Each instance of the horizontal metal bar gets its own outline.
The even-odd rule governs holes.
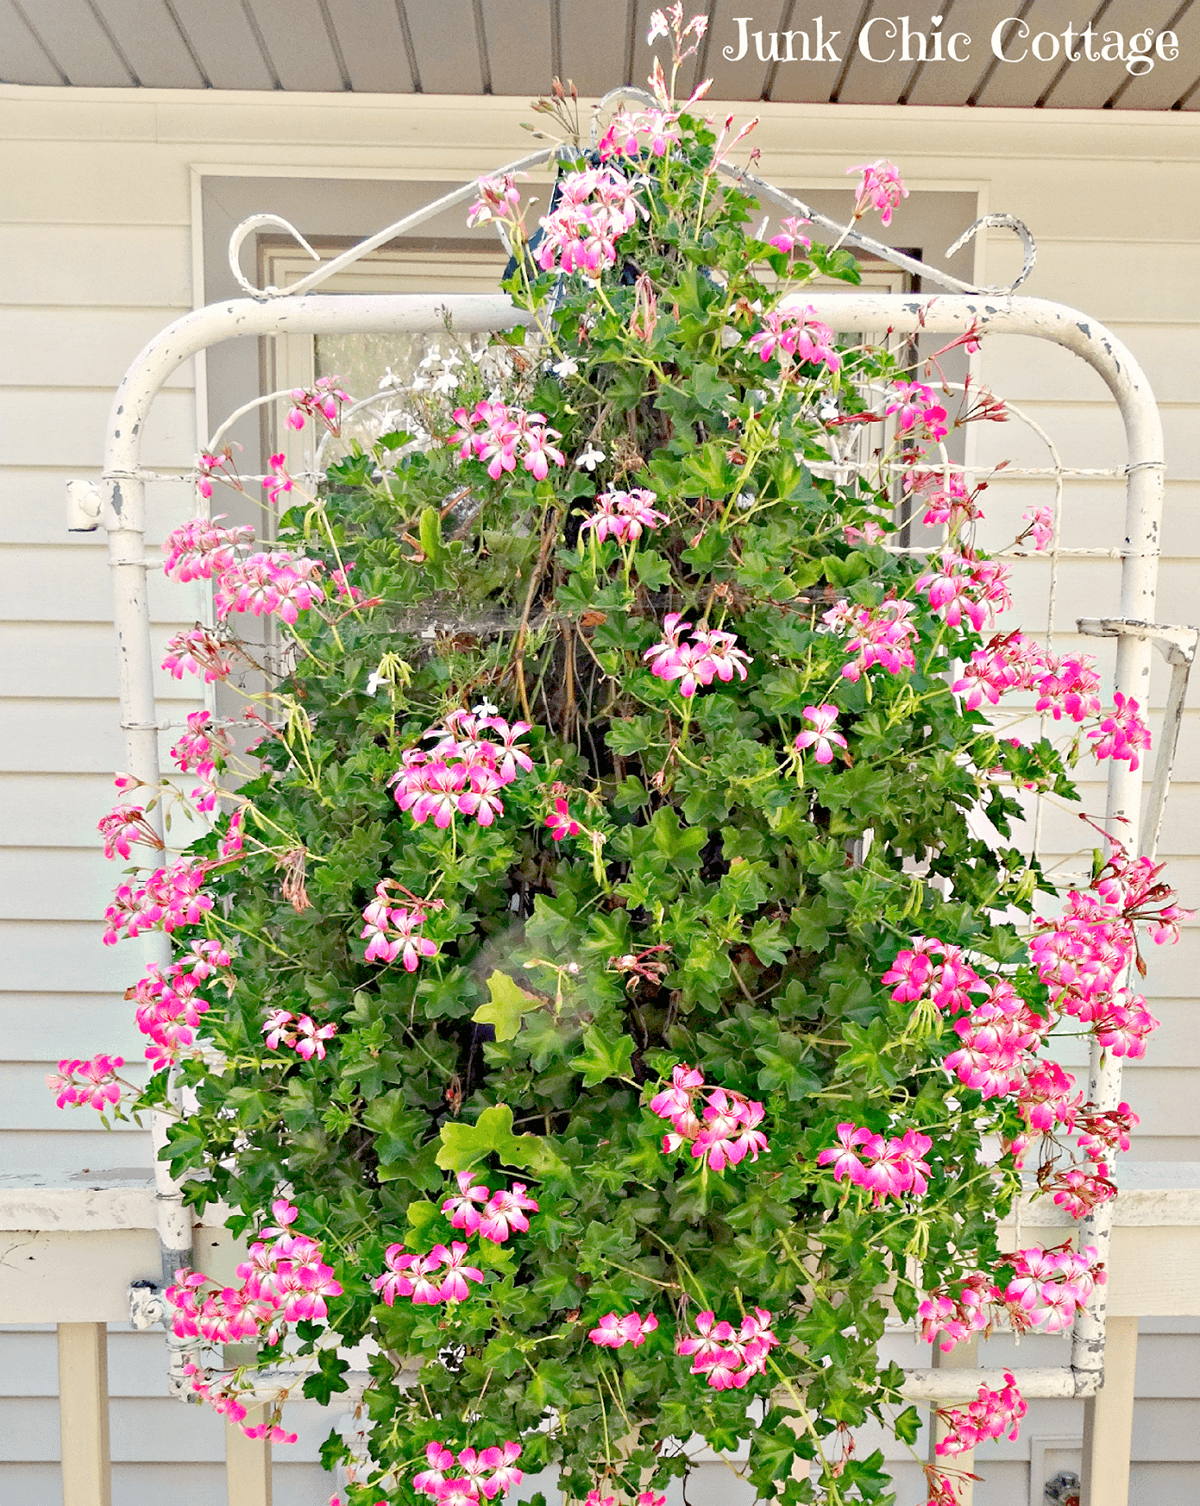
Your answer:
[[[901,1392],[906,1399],[930,1401],[974,1401],[980,1387],[998,1391],[1007,1384],[1006,1373],[1014,1377],[1017,1388],[1025,1399],[1076,1398],[1094,1395],[1102,1383],[1102,1372],[1082,1372],[1063,1366],[1005,1370],[1001,1368],[960,1369],[942,1368],[907,1369]]]

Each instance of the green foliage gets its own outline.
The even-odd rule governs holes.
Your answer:
[[[861,534],[868,521],[891,528],[887,489],[830,480],[822,402],[861,412],[860,386],[895,369],[886,352],[846,351],[840,368],[763,361],[748,343],[786,261],[745,234],[753,200],[711,183],[712,134],[693,123],[672,155],[642,162],[645,207],[600,283],[519,267],[513,294],[542,313],[549,345],[497,346],[510,399],[547,416],[567,460],[541,483],[522,468],[496,479],[447,443],[411,448],[400,433],[332,468],[318,498],[281,518],[278,543],[334,566],[350,558],[362,605],[334,597],[295,624],[292,668],[264,704],[275,732],[258,747],[243,856],[214,870],[215,908],[198,931],[237,943],[232,993],[213,992],[203,1031],[214,1050],[179,1067],[193,1103],[163,1151],[197,1207],[223,1198],[259,1226],[285,1191],[344,1288],[329,1317],[344,1346],[373,1339],[370,1448],[380,1475],[351,1501],[413,1501],[412,1470],[431,1438],[481,1448],[520,1437],[526,1470],[557,1464],[566,1492],[655,1488],[688,1469],[681,1443],[696,1434],[719,1450],[751,1437],[749,1479],[781,1501],[890,1501],[881,1456],[841,1458],[845,1430],[877,1417],[911,1444],[919,1422],[874,1354],[888,1312],[913,1313],[919,1288],[994,1260],[996,1226],[1016,1186],[1011,1161],[980,1165],[981,1137],[1014,1130],[1014,1117],[941,1071],[954,1031],[893,1002],[879,978],[912,935],[923,932],[1004,960],[1020,954],[1005,908],[1030,909],[1038,873],[973,836],[967,817],[981,805],[1001,832],[1019,806],[988,774],[1001,757],[983,717],[960,710],[947,685],[951,664],[979,642],[968,624],[950,631],[914,589],[917,566]],[[429,728],[484,700],[528,721],[534,768],[508,784],[492,826],[458,815],[445,830],[397,809],[389,783]],[[503,1244],[471,1243],[484,1278],[460,1304],[384,1306],[371,1287],[390,1243],[418,1252],[464,1237],[440,1210],[462,1170],[498,1189],[522,1178],[539,1210]],[[649,1100],[679,1062],[702,1066],[709,1083],[762,1103],[769,1150],[719,1172],[683,1147],[667,1152]],[[931,1135],[929,1192],[878,1206],[816,1163],[841,1121]],[[745,1389],[714,1390],[673,1347],[704,1308],[735,1324],[757,1306],[771,1311],[781,1346]],[[686,699],[645,661],[671,611],[737,636],[749,674]],[[820,619],[837,600],[872,607],[894,597],[913,603],[915,670],[845,679],[846,642]],[[428,904],[422,931],[440,950],[412,969],[365,961],[361,916],[382,880]],[[669,521],[632,545],[579,530],[599,491],[649,487]],[[275,1009],[337,1027],[323,1058],[264,1047],[262,1021]],[[808,709],[832,701],[849,747],[826,765],[793,749]],[[602,1315],[636,1311],[660,1320],[645,1344],[611,1352],[587,1340]],[[313,1338],[306,1394],[323,1400],[345,1387],[337,1353]],[[1071,792],[1057,754],[1044,745],[1021,749],[1015,776]],[[791,275],[858,276],[847,252],[816,247]],[[307,870],[307,908],[281,886],[283,852]],[[556,842],[545,824],[559,799],[583,829]],[[486,397],[485,377],[467,364],[455,403]],[[454,423],[432,404],[421,422],[444,438]],[[652,331],[634,329],[648,288],[658,311]],[[574,463],[590,444],[605,453],[593,476]],[[420,1363],[419,1388],[399,1367]]]

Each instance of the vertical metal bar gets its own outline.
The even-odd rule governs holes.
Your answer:
[[[111,1506],[111,1475],[107,1373],[107,1331],[105,1323],[63,1323],[57,1327],[63,1506]]]
[[[1122,565],[1121,614],[1124,618],[1154,622],[1165,480],[1161,421],[1143,376],[1140,385],[1126,370],[1124,391],[1115,390],[1125,420],[1128,448],[1125,554]],[[1112,1453],[1118,1448],[1128,1449],[1128,1435],[1118,1443],[1106,1420],[1122,1406],[1115,1396],[1101,1401],[1105,1365],[1107,1286],[1098,1286],[1089,1305],[1077,1313],[1072,1333],[1072,1368],[1085,1401],[1084,1485],[1081,1506],[1127,1506],[1128,1458],[1122,1474],[1114,1481]],[[1105,828],[1134,854],[1141,852],[1140,810],[1144,771],[1113,759],[1110,764]],[[1148,708],[1153,645],[1148,639],[1124,633],[1117,640],[1115,688]],[[1089,1073],[1089,1098],[1100,1112],[1117,1108],[1120,1100],[1122,1063],[1093,1040]],[[1102,1261],[1108,1262],[1112,1227],[1112,1202],[1096,1207],[1082,1222],[1077,1244],[1095,1246]],[[1136,1351],[1136,1323],[1132,1343]]]
[[[126,772],[154,788],[160,780],[153,657],[149,651],[149,607],[145,551],[145,484],[139,477],[106,476],[109,561],[113,577],[115,626],[117,631],[118,675]],[[172,1119],[156,1111],[151,1118],[162,1285],[170,1285],[178,1269],[192,1264],[192,1224],[190,1210],[184,1206],[181,1188],[170,1174],[167,1164],[157,1158]],[[145,960],[164,968],[171,960],[170,939],[160,932],[149,931],[141,936]],[[174,1394],[183,1394],[187,1383],[182,1373],[185,1351],[175,1343],[170,1344],[169,1384]],[[149,815],[161,839],[165,834],[161,801]]]
[[[272,1506],[272,1444],[266,1439],[248,1439],[239,1425],[227,1419],[225,1429],[227,1506]],[[248,1408],[246,1423],[252,1426],[259,1425],[268,1410],[266,1405]]]
[[[1112,1317],[1108,1321],[1103,1388],[1086,1404],[1083,1447],[1082,1500],[1093,1506],[1128,1506],[1138,1333],[1137,1317]]]
[[[1144,850],[1150,858],[1157,855],[1165,804],[1182,724],[1184,705],[1192,658],[1186,651],[1173,647],[1168,656],[1172,672],[1148,804]]]

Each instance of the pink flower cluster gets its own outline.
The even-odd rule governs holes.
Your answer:
[[[804,252],[810,251],[812,244],[810,237],[802,233],[802,227],[812,222],[793,216],[781,219],[781,232],[770,238],[769,243],[773,248],[789,256],[793,254],[798,244]]]
[[[511,224],[519,223],[520,192],[512,175],[482,176],[478,181],[480,196],[469,208],[467,216],[468,227],[498,221]]]
[[[762,327],[751,336],[747,347],[758,354],[763,361],[769,361],[779,349],[800,363],[823,365],[833,373],[841,367],[841,357],[834,347],[835,334],[831,328],[817,319],[812,305],[801,308],[783,308],[765,313],[762,318]]]
[[[1030,1248],[1002,1257],[1002,1263],[1010,1267],[1011,1275],[1001,1294],[1016,1327],[1027,1326],[1046,1332],[1062,1332],[1072,1325],[1077,1310],[1086,1306],[1097,1284],[1103,1284],[1106,1277],[1095,1247],[1087,1246],[1076,1252],[1065,1246],[1054,1249]]]
[[[986,1331],[994,1320],[997,1304],[1001,1303],[1002,1295],[992,1279],[981,1272],[976,1272],[963,1280],[956,1298],[951,1296],[946,1288],[933,1290],[918,1307],[921,1337],[931,1344],[938,1340],[940,1349],[947,1352],[974,1333]]]
[[[295,1016],[290,1012],[280,1009],[270,1010],[261,1028],[266,1038],[265,1043],[268,1049],[275,1050],[285,1047],[292,1049],[307,1062],[315,1055],[319,1061],[325,1058],[326,1052],[325,1042],[337,1034],[337,1026],[333,1022],[319,1027],[307,1013]]]
[[[969,492],[961,474],[952,472],[947,476],[935,471],[909,471],[904,478],[904,490],[925,506],[922,521],[925,527],[947,526],[953,537],[965,523],[981,518],[982,514],[976,503],[977,492]]]
[[[238,475],[232,457],[232,446],[226,445],[218,455],[205,451],[197,457],[195,468],[197,472],[197,492],[206,499],[211,499],[213,492],[213,477],[216,477],[236,490],[244,492],[244,488]]]
[[[215,778],[218,768],[230,751],[230,744],[224,732],[218,728],[207,710],[200,710],[188,714],[186,721],[187,730],[171,748],[170,754],[180,772],[189,773],[193,771],[200,777],[207,780]]]
[[[617,1497],[612,1494],[604,1495],[601,1488],[597,1487],[589,1491],[585,1497],[583,1506],[618,1506]],[[666,1506],[666,1494],[659,1494],[651,1489],[638,1494],[636,1498],[636,1506]]]
[[[1177,940],[1179,923],[1192,915],[1174,902],[1173,892],[1159,877],[1163,868],[1144,856],[1133,860],[1119,846],[1089,891],[1070,890],[1064,914],[1056,919],[1039,921],[1029,949],[1040,980],[1049,987],[1052,1006],[1094,1028],[1132,1028],[1132,1040],[1156,1026],[1139,995],[1118,1000],[1117,985],[1137,948],[1136,923],[1146,921],[1157,944]],[[1127,1048],[1116,1054],[1141,1055]],[[1113,1008],[1123,1011],[1110,1020]]]
[[[1022,521],[1028,525],[1021,537],[1031,537],[1036,551],[1042,552],[1049,548],[1053,540],[1054,532],[1053,516],[1050,507],[1046,505],[1040,505],[1022,514]]]
[[[818,707],[806,706],[803,712],[804,719],[812,723],[812,727],[797,734],[794,740],[794,746],[799,753],[812,746],[817,764],[829,764],[834,758],[833,744],[844,750],[848,747],[845,737],[833,730],[838,714],[838,707],[829,703],[824,703]]]
[[[860,165],[847,169],[847,174],[862,173],[862,178],[856,194],[854,216],[857,220],[868,207],[880,211],[881,224],[886,227],[890,224],[893,212],[908,192],[895,165],[883,159],[869,165]]]
[[[746,665],[753,661],[746,652],[736,647],[737,639],[735,634],[713,629],[695,628],[678,613],[670,613],[663,619],[664,639],[644,652],[643,658],[650,661],[651,674],[668,682],[679,680],[680,695],[686,699],[694,696],[698,688],[710,685],[716,677],[727,684],[736,673],[741,680],[746,680]],[[691,643],[681,643],[682,636],[692,634]]]
[[[892,598],[871,609],[846,601],[840,602],[822,615],[824,630],[849,635],[845,647],[849,656],[841,671],[842,677],[856,682],[866,670],[878,664],[891,674],[915,668],[915,657],[912,645],[918,635],[917,623],[908,620],[914,609],[913,603]]]
[[[534,253],[542,271],[578,272],[590,278],[598,278],[604,269],[616,264],[616,241],[634,225],[637,215],[635,186],[620,173],[606,167],[567,173],[559,182],[557,208],[539,221],[544,234]]]
[[[567,800],[561,796],[554,799],[552,812],[545,818],[544,825],[550,829],[551,839],[556,842],[578,835],[583,829],[582,825],[572,817]]]
[[[915,589],[926,594],[930,608],[940,613],[948,626],[960,627],[965,617],[976,632],[981,632],[997,613],[1011,608],[1012,601],[1007,584],[1008,572],[1002,561],[980,558],[972,548],[958,550],[948,549],[917,579]]]
[[[340,376],[319,377],[312,388],[295,388],[290,393],[292,404],[287,416],[287,423],[292,429],[300,430],[304,428],[306,416],[311,416],[335,436],[339,434],[342,404],[351,401],[349,394],[340,387]]]
[[[1128,761],[1131,771],[1139,767],[1139,753],[1151,748],[1150,732],[1141,719],[1138,701],[1118,691],[1114,696],[1115,710],[1102,718],[1099,729],[1088,733],[1088,738],[1097,739],[1093,752],[1097,759],[1110,757],[1118,761]]]
[[[369,939],[364,960],[392,963],[401,957],[406,972],[416,971],[422,957],[431,958],[439,953],[438,943],[416,933],[426,917],[421,907],[407,908],[391,907],[387,880],[376,885],[376,900],[367,905],[362,914],[366,924],[361,934],[362,939]]]
[[[677,113],[652,107],[640,112],[620,110],[614,115],[607,129],[597,144],[597,152],[602,162],[614,156],[634,158],[647,149],[656,157],[664,156],[670,144],[681,142],[681,134]]]
[[[184,671],[203,676],[206,684],[226,679],[232,672],[233,665],[229,656],[229,647],[205,628],[198,627],[173,637],[168,643],[168,652],[161,665],[177,680],[182,680]]]
[[[580,524],[580,533],[593,528],[596,541],[601,542],[610,535],[619,541],[636,542],[645,530],[651,530],[670,521],[667,515],[654,509],[652,505],[657,499],[656,492],[643,488],[637,488],[630,492],[614,489],[602,493],[596,499],[596,511]]]
[[[456,1459],[454,1453],[439,1441],[428,1443],[426,1450],[427,1468],[414,1476],[413,1489],[448,1506],[467,1506],[483,1497],[489,1501],[520,1484],[524,1473],[515,1465],[522,1452],[521,1444],[509,1440],[501,1447],[490,1447],[478,1452],[470,1446],[459,1452]]]
[[[436,828],[449,827],[457,813],[475,818],[481,826],[490,826],[505,809],[499,791],[518,777],[519,772],[532,770],[533,762],[520,739],[531,727],[523,720],[511,724],[497,716],[457,709],[447,715],[443,726],[431,728],[423,737],[438,739],[431,751],[415,748],[404,752],[402,767],[392,779],[394,797],[401,810],[409,811],[418,826],[432,817]]]
[[[623,1315],[612,1312],[602,1317],[597,1326],[589,1331],[589,1338],[596,1346],[619,1349],[628,1344],[632,1347],[639,1347],[658,1326],[658,1319],[652,1312],[643,1317],[635,1312]]]
[[[398,1296],[411,1298],[414,1304],[435,1305],[444,1301],[462,1301],[469,1295],[468,1282],[482,1283],[484,1277],[481,1269],[465,1263],[469,1247],[465,1242],[453,1241],[449,1247],[441,1243],[435,1244],[428,1254],[421,1255],[404,1252],[402,1243],[393,1243],[385,1252],[386,1272],[372,1280],[373,1288],[387,1306],[392,1306]]]
[[[1036,1175],[1041,1192],[1052,1194],[1054,1202],[1064,1208],[1072,1218],[1081,1219],[1096,1206],[1116,1196],[1117,1188],[1109,1177],[1109,1161],[1115,1154],[1130,1149],[1130,1136],[1139,1119],[1127,1103],[1121,1103],[1116,1110],[1099,1111],[1091,1104],[1079,1104],[1083,1093],[1078,1093],[1069,1103],[1060,1107],[1057,1118],[1076,1138],[1075,1156],[1065,1169],[1059,1165],[1060,1158],[1043,1159]],[[1013,1146],[1019,1166],[1025,1149],[1026,1135]]]
[[[930,1137],[909,1128],[902,1137],[894,1136],[887,1140],[881,1135],[851,1122],[843,1122],[836,1127],[840,1146],[822,1149],[817,1156],[818,1166],[832,1165],[837,1183],[847,1178],[851,1184],[871,1193],[873,1205],[878,1208],[886,1197],[907,1194],[920,1198],[927,1190],[930,1167],[923,1158],[933,1144]]]
[[[290,493],[295,483],[286,468],[286,456],[283,451],[270,456],[268,460],[268,475],[263,478],[262,485],[271,505],[278,505],[280,496]]]
[[[764,1106],[734,1091],[707,1086],[701,1069],[679,1064],[673,1069],[672,1084],[655,1095],[649,1104],[653,1113],[671,1122],[672,1132],[664,1136],[663,1151],[671,1154],[687,1143],[691,1143],[691,1154],[715,1171],[723,1171],[726,1165],[737,1165],[748,1156],[753,1161],[769,1148],[766,1136],[759,1128],[764,1116]],[[697,1114],[697,1098],[704,1097],[702,1113]]]
[[[162,850],[164,843],[147,818],[145,808],[138,806],[118,805],[100,820],[96,827],[104,841],[104,855],[111,860],[119,857],[129,859],[133,844],[144,844],[156,850]]]
[[[494,1243],[504,1243],[513,1231],[527,1232],[529,1227],[527,1213],[539,1211],[537,1202],[526,1195],[526,1184],[514,1183],[511,1189],[501,1189],[493,1192],[485,1185],[473,1183],[474,1172],[458,1173],[458,1194],[447,1199],[442,1206],[442,1212],[449,1216],[451,1226],[463,1230],[468,1236],[476,1233]]]
[[[196,518],[181,525],[170,533],[164,541],[163,573],[169,578],[185,584],[198,579],[209,579],[234,565],[244,546],[249,545],[255,538],[253,527],[242,525],[227,529],[219,526],[219,519],[211,520]]]
[[[696,1336],[676,1340],[676,1354],[692,1358],[691,1373],[704,1375],[708,1385],[716,1390],[743,1389],[755,1375],[766,1374],[769,1352],[780,1343],[772,1328],[773,1316],[769,1311],[756,1307],[753,1313],[746,1315],[737,1331],[728,1321],[717,1321],[712,1310],[697,1313],[695,1324]]]
[[[102,941],[107,945],[115,944],[123,934],[132,938],[144,930],[160,929],[169,933],[183,926],[198,924],[203,913],[212,909],[213,901],[202,889],[209,866],[202,861],[184,857],[168,868],[155,870],[142,886],[136,888],[129,884],[120,885],[104,915],[108,925]]]
[[[288,1444],[297,1442],[297,1434],[288,1432],[280,1425],[278,1408],[273,1412],[270,1421],[246,1427],[244,1420],[248,1413],[248,1408],[242,1397],[254,1405],[254,1381],[250,1376],[238,1370],[214,1373],[189,1362],[183,1366],[184,1373],[189,1376],[192,1390],[196,1396],[207,1403],[218,1415],[222,1415],[239,1425],[243,1434],[252,1439],[268,1439],[272,1443]]]
[[[486,400],[479,401],[469,415],[464,407],[454,410],[453,417],[459,428],[446,442],[459,446],[458,457],[465,460],[473,456],[486,464],[488,475],[494,480],[514,471],[519,458],[526,470],[539,480],[547,478],[550,462],[559,467],[565,466],[565,456],[551,441],[561,437],[560,432],[548,426],[545,415],[512,407],[502,402]]]
[[[163,970],[156,964],[148,964],[146,973],[126,995],[136,1004],[135,1016],[138,1028],[151,1042],[144,1052],[154,1071],[176,1062],[181,1051],[193,1045],[201,1018],[210,1008],[209,1002],[199,990],[208,977],[224,973],[231,965],[231,956],[219,941],[193,940],[186,952]]]
[[[468,1282],[480,1283],[484,1280],[482,1269],[465,1263],[470,1248],[466,1242],[454,1241],[448,1246],[439,1242],[425,1255],[405,1252],[402,1243],[391,1244],[385,1253],[386,1272],[373,1280],[372,1286],[385,1304],[391,1307],[398,1296],[410,1298],[414,1304],[435,1305],[444,1301],[462,1301],[469,1295]],[[506,1241],[514,1230],[526,1232],[529,1227],[527,1213],[538,1211],[537,1201],[527,1196],[525,1184],[516,1183],[510,1188],[492,1192],[486,1185],[474,1184],[471,1171],[458,1174],[458,1193],[444,1201],[441,1211],[448,1216],[452,1227],[498,1244]]]
[[[250,613],[256,616],[276,614],[289,626],[297,621],[300,612],[324,601],[325,595],[315,578],[323,568],[321,561],[305,556],[294,556],[286,549],[255,553],[219,574],[214,600],[218,615],[223,617],[232,612]]]
[[[1019,632],[995,635],[985,647],[975,650],[952,689],[963,696],[966,709],[977,709],[984,701],[995,706],[1004,692],[1029,689],[1037,695],[1036,710],[1060,721],[1064,715],[1077,723],[1101,714],[1100,681],[1092,660],[1086,656],[1056,657]],[[993,578],[980,599],[971,599],[967,575],[960,573],[963,561],[944,554],[941,572],[923,576],[917,586],[928,590],[930,602],[935,607],[947,606],[946,620],[956,626],[965,614],[979,631],[987,617],[986,598],[1007,606],[1007,592],[1002,582]],[[1128,761],[1132,770],[1139,766],[1139,755],[1150,747],[1150,733],[1141,718],[1139,703],[1117,691],[1114,711],[1101,717],[1098,729],[1089,732],[1095,757]],[[970,565],[970,580],[977,584],[981,567],[995,562],[977,562]]]
[[[932,442],[940,441],[948,433],[947,410],[937,402],[933,389],[924,384],[916,382],[896,381],[893,385],[893,395],[889,400],[885,409],[885,415],[896,415],[897,434],[902,436],[913,431],[919,431],[921,437]]]
[[[343,1288],[335,1278],[333,1268],[323,1261],[320,1245],[309,1237],[288,1232],[298,1213],[285,1199],[277,1199],[271,1206],[280,1226],[264,1229],[259,1240],[250,1245],[246,1260],[235,1269],[242,1286],[208,1290],[209,1280],[204,1274],[181,1268],[166,1295],[173,1309],[172,1330],[179,1339],[200,1338],[215,1345],[255,1340],[277,1345],[289,1324],[301,1321],[322,1321],[328,1317],[327,1298],[342,1295]]]
[[[85,1105],[101,1111],[118,1102],[121,1096],[121,1087],[115,1078],[124,1065],[123,1058],[100,1054],[91,1059],[66,1059],[59,1061],[59,1073],[46,1075],[46,1084],[56,1095],[56,1106],[60,1109],[66,1106]]]
[[[965,961],[961,949],[927,937],[916,937],[909,948],[901,950],[881,981],[892,988],[892,1000],[907,1003],[930,1001],[945,1014],[960,1014],[953,1024],[961,1045],[946,1056],[944,1065],[967,1086],[980,1092],[984,1100],[1016,1092],[1024,1085],[1026,1067],[1032,1052],[1037,1050],[1054,1021],[1034,1013],[1006,979],[996,976],[983,977]]]
[[[1029,1248],[1003,1256],[995,1279],[979,1271],[964,1279],[955,1298],[944,1287],[931,1292],[918,1308],[922,1338],[946,1351],[974,1333],[988,1331],[1003,1312],[1018,1332],[1034,1329],[1059,1333],[1072,1325],[1076,1311],[1086,1305],[1096,1285],[1103,1284],[1106,1277],[1096,1249],[1090,1245],[1077,1252],[1064,1245],[1053,1249]]]
[[[1026,1415],[1027,1406],[1016,1386],[1013,1374],[1007,1370],[1004,1374],[1005,1386],[999,1390],[992,1390],[984,1386],[979,1386],[978,1399],[963,1409],[939,1409],[938,1415],[948,1426],[947,1434],[935,1445],[937,1456],[955,1455],[972,1450],[980,1443],[1007,1435],[1012,1441],[1018,1437],[1020,1419]]]

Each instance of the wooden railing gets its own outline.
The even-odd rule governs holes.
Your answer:
[[[0,1323],[57,1325],[64,1506],[111,1506],[111,1471],[108,1436],[107,1324],[128,1321],[130,1283],[158,1279],[159,1261],[154,1184],[149,1171],[128,1174],[0,1177],[0,1222],[9,1254],[0,1265]],[[1138,1317],[1200,1317],[1200,1163],[1133,1163],[1120,1166],[1107,1290],[1110,1324],[1105,1383],[1084,1447],[1091,1506],[1128,1506]],[[271,1506],[270,1446],[247,1440],[236,1426],[225,1431],[228,1506]],[[1044,1199],[1021,1207],[1019,1219],[1001,1228],[1008,1245],[1057,1244],[1067,1237],[1072,1226]],[[199,1223],[195,1234],[209,1266],[232,1258],[232,1239],[221,1226]],[[166,1344],[162,1369],[166,1391]]]

